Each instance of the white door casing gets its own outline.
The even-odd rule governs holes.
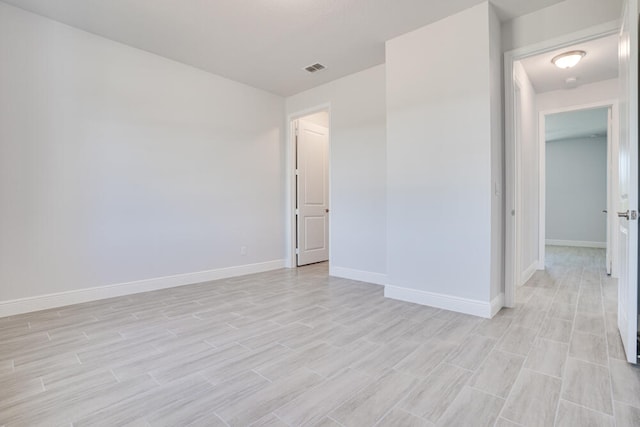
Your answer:
[[[607,200],[607,205],[605,209],[606,215],[606,271],[608,275],[613,275],[613,270],[612,266],[614,257],[613,253],[615,240],[613,234],[616,231],[613,227],[613,208],[615,205],[611,202],[617,200],[617,195],[614,194],[612,179],[618,179],[617,174],[613,177],[613,160],[617,161],[617,157],[613,158],[614,149],[613,148],[613,106],[608,108],[607,117]]]
[[[618,299],[618,324],[627,360],[632,363],[637,363],[637,300],[638,294],[637,290],[638,222],[637,218],[638,202],[638,0],[626,0],[619,42],[620,101],[619,168],[619,193],[617,210],[620,215],[627,215],[620,218],[618,230],[619,258]]]
[[[517,286],[523,285],[522,280],[523,267],[521,246],[522,238],[522,145],[522,86],[514,76],[515,82],[516,93],[515,110],[515,120],[516,124],[515,133],[515,166],[516,170],[515,177],[515,186],[516,188],[513,212],[512,216],[515,220],[515,248],[514,252],[515,278]]]
[[[296,142],[296,179],[297,265],[300,266],[328,260],[329,256],[329,208],[328,203],[329,199],[328,152],[328,129],[302,119],[297,121]]]

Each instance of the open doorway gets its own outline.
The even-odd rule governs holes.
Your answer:
[[[629,1],[621,29],[619,22],[605,25],[537,45],[505,53],[505,194],[505,306],[516,307],[519,284],[524,291],[539,292],[535,277],[550,280],[539,280],[545,292],[566,297],[561,304],[547,310],[546,315],[557,318],[565,316],[570,323],[579,313],[590,313],[606,325],[606,338],[609,354],[615,354],[637,364],[636,336],[638,313],[638,231],[638,181],[637,108],[638,102],[637,3]],[[602,219],[594,216],[599,213],[607,218],[604,242],[602,236],[554,238],[545,222],[547,214],[546,149],[569,151],[568,144],[564,148],[547,141],[546,123],[558,113],[602,114],[606,114],[608,125],[605,138],[602,131],[591,131],[587,138],[601,141],[591,141],[593,154],[599,151],[599,176],[604,166],[607,170],[606,195],[592,200],[588,215],[602,232]],[[580,249],[590,249],[585,246],[604,246],[610,250],[604,256],[604,249],[592,249],[601,252],[596,265],[584,257],[568,255],[564,261],[583,263],[574,268],[566,263],[554,269],[554,263],[545,271],[545,255],[547,244],[561,243],[581,256]],[[583,207],[564,203],[565,228],[576,226],[585,215]],[[567,171],[575,166],[578,154],[568,158],[565,151],[565,159],[559,162],[560,179],[568,180]],[[536,136],[524,131],[523,123],[537,123]],[[577,59],[565,68],[554,59],[571,57]],[[526,248],[531,255],[537,253],[537,259],[524,259],[522,255]],[[560,198],[569,199],[577,195],[566,189]],[[603,165],[602,155],[605,139],[608,161]],[[526,156],[527,144],[533,144],[538,148]],[[526,222],[526,216],[537,216],[537,220]],[[536,77],[536,69],[544,74],[542,79]],[[524,273],[531,274],[533,279],[527,282]],[[532,233],[540,238],[526,240]],[[608,72],[616,73],[612,76],[601,77]],[[537,260],[537,269],[531,268]],[[532,181],[530,172],[537,178]]]
[[[603,267],[610,276],[614,271],[613,265],[616,260],[615,227],[616,218],[614,212],[617,169],[612,160],[615,150],[612,133],[612,116],[614,104],[599,107],[579,109],[564,109],[560,111],[544,111],[540,113],[540,166],[540,258],[548,262],[548,253],[557,254],[563,248],[590,248],[595,268]]]
[[[329,207],[329,110],[321,110],[312,113],[291,118],[293,172],[292,177],[293,189],[292,204],[293,232],[292,265],[296,267],[328,261],[330,240]]]
[[[618,61],[618,28],[612,24],[611,28],[597,28],[593,34],[576,36],[550,42],[548,46],[525,48],[505,54],[506,80],[505,90],[506,104],[506,181],[505,302],[507,306],[516,306],[516,288],[523,285],[539,270],[545,270],[545,249],[547,244],[593,245],[611,248],[606,261],[608,274],[615,262],[613,239],[607,241],[606,234],[612,234],[610,216],[614,215],[607,194],[613,195],[611,185],[617,181],[616,171],[617,159],[611,149],[616,145],[614,140],[601,143],[608,137],[616,138],[617,130],[609,131],[610,123],[617,127]],[[596,191],[600,196],[598,209],[588,214],[591,219],[591,227],[600,229],[600,234],[595,237],[583,233],[581,238],[571,237],[570,230],[557,231],[557,220],[548,225],[554,227],[557,235],[546,236],[545,163],[547,139],[545,125],[546,116],[552,116],[552,120],[561,119],[563,113],[579,110],[598,110],[608,118],[599,124],[598,129],[592,128],[588,118],[582,121],[582,130],[580,123],[566,124],[575,128],[562,135],[557,134],[550,139],[600,138],[600,149],[605,148],[609,158],[598,164],[606,169],[606,174],[598,186],[605,189],[604,202],[601,191]],[[561,210],[563,218],[575,218],[564,223],[572,227],[582,220],[583,212],[579,206],[568,207],[560,202],[551,207]],[[581,61],[572,68],[563,68],[553,62],[556,57],[575,51],[582,52]],[[571,173],[569,164],[564,163],[557,173]],[[570,145],[561,143],[552,148],[558,148]],[[585,192],[590,193],[594,188],[586,187]],[[572,180],[571,176],[564,180],[565,184]],[[583,116],[596,113],[575,113]],[[550,132],[560,132],[553,129],[553,123]]]

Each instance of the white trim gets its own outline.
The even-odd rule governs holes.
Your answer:
[[[516,299],[515,294],[518,263],[518,238],[517,234],[518,228],[516,214],[518,192],[514,189],[518,186],[517,177],[517,169],[516,165],[518,157],[516,153],[517,146],[516,137],[516,98],[518,90],[513,63],[505,54],[505,99],[504,103],[505,125],[505,199],[505,214],[504,271],[505,306],[514,308]],[[508,122],[510,117],[513,123]]]
[[[505,52],[505,56],[508,55],[512,60],[511,62],[540,54],[549,52],[558,49],[608,36],[614,34],[619,34],[621,23],[620,19],[607,22],[579,31],[550,39],[544,41]]]
[[[504,301],[505,297],[504,293],[500,293],[497,297],[492,300],[490,304],[491,308],[491,316],[489,317],[493,318],[504,306]]]
[[[326,111],[328,115],[329,127],[328,125],[329,189],[329,208],[331,209],[332,204],[331,200],[332,196],[331,158],[332,118],[330,103],[324,103],[308,108],[287,115],[287,120],[286,125],[288,128],[286,139],[286,169],[285,190],[286,234],[285,238],[288,243],[286,247],[285,260],[285,268],[297,268],[296,255],[296,219],[295,217],[296,201],[295,163],[296,159],[295,146],[294,142],[295,136],[295,122],[296,120],[315,113]],[[329,217],[329,261],[331,264],[331,252],[332,230],[331,221]]]
[[[516,241],[515,222],[511,216],[511,211],[516,209],[515,203],[517,199],[515,176],[517,172],[517,162],[515,150],[515,125],[514,102],[515,92],[514,69],[514,62],[532,56],[575,44],[597,39],[614,34],[618,34],[620,26],[620,20],[615,20],[583,30],[510,51],[504,53],[504,74],[505,84],[504,88],[505,164],[505,212],[506,216],[505,227],[505,260],[504,264],[505,282],[505,307],[515,307],[515,292],[518,277],[515,271],[514,257],[516,253]],[[544,258],[539,258],[539,268],[544,268]]]
[[[491,318],[495,307],[503,305],[499,295],[494,301],[481,301],[425,291],[402,287],[386,285],[384,289],[384,297],[419,304],[487,318]]]
[[[286,260],[282,259],[265,262],[175,275],[134,281],[91,288],[87,288],[69,291],[11,300],[0,301],[0,318],[8,316],[104,299],[164,289],[228,278],[263,272],[284,268]]]
[[[599,248],[606,248],[606,242],[581,241],[566,240],[550,239],[546,239],[545,244],[551,246],[559,246],[576,247]]]
[[[536,260],[526,269],[522,272],[518,286],[521,286],[525,284],[535,273],[539,268],[538,269],[539,262]]]
[[[607,154],[608,158],[607,175],[608,182],[607,195],[607,227],[608,225],[607,236],[608,272],[614,279],[618,277],[619,250],[618,237],[618,226],[617,205],[619,198],[619,167],[618,162],[620,125],[619,127],[619,100],[617,100],[615,105],[610,109],[609,124],[607,135]]]
[[[546,234],[546,122],[545,117],[546,113],[542,112],[538,112],[538,162],[538,247],[538,270],[545,270],[546,250],[545,244]]]
[[[344,278],[359,281],[380,285],[384,286],[387,282],[387,275],[380,273],[365,271],[342,267],[332,266],[330,263],[330,276]]]
[[[612,98],[599,101],[582,104],[574,104],[559,108],[555,108],[544,110],[539,111],[541,117],[552,114],[562,113],[567,112],[587,110],[603,108],[612,108],[617,107],[619,102],[617,98]]]

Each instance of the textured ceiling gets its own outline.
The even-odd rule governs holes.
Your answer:
[[[436,21],[482,2],[476,0],[5,0],[5,2],[104,37],[215,73],[234,80],[284,96],[293,94],[384,62],[384,41]],[[493,0],[502,19],[509,19],[558,3],[562,0]],[[328,69],[312,74],[302,71],[303,67],[317,62],[324,64]]]

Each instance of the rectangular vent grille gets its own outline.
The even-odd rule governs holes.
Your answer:
[[[326,68],[325,66],[319,63],[318,63],[311,65],[304,68],[307,71],[311,73],[315,73],[315,72],[323,70]]]

